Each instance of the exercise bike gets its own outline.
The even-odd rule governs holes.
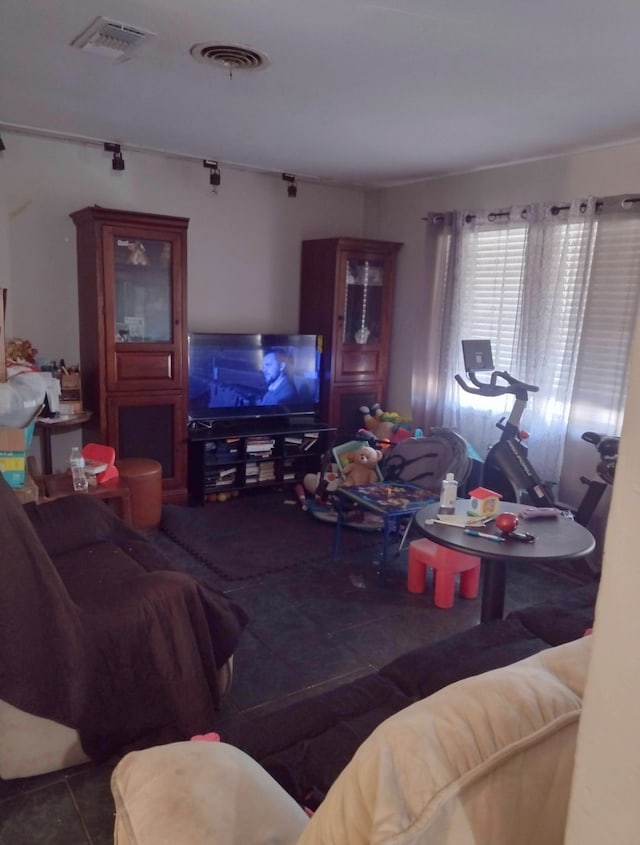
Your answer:
[[[463,341],[463,354],[470,384],[459,375],[455,376],[456,381],[466,392],[489,397],[496,397],[511,393],[515,398],[508,420],[502,418],[496,425],[502,432],[499,440],[490,449],[485,459],[482,476],[482,484],[500,495],[506,501],[528,504],[537,507],[553,507],[568,510],[567,506],[557,503],[547,485],[541,479],[528,459],[528,446],[523,442],[529,435],[520,430],[520,420],[529,400],[529,394],[538,391],[538,387],[518,380],[505,371],[494,371],[490,341]],[[613,482],[618,451],[619,437],[586,432],[581,437],[596,447],[601,457],[596,471],[601,480],[581,478],[588,488],[574,516],[575,520],[584,526],[588,523],[605,491]],[[488,382],[481,382],[475,372],[491,370]]]
[[[594,445],[601,457],[595,470],[601,480],[591,479],[581,476],[580,481],[588,487],[585,494],[574,516],[575,521],[584,526],[588,523],[603,495],[607,487],[612,485],[614,480],[620,440],[619,436],[604,435],[589,431],[582,433],[582,439]]]

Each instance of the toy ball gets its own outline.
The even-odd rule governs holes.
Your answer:
[[[508,512],[501,512],[495,518],[495,525],[501,532],[507,534],[512,532],[518,527],[518,518],[514,513]]]

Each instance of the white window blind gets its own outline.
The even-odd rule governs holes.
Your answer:
[[[467,218],[460,229],[455,267],[455,315],[448,336],[449,361],[460,362],[461,339],[491,339],[495,366],[539,387],[539,391],[531,395],[525,425],[533,431],[531,445],[539,471],[547,478],[558,478],[567,438],[578,439],[586,429],[615,435],[621,431],[628,374],[628,361],[640,303],[640,204],[623,212],[620,198],[603,201],[578,201],[561,209],[538,206],[529,208],[529,213],[500,214],[501,220]],[[482,450],[496,438],[495,420],[511,406],[514,397],[490,400],[458,390],[451,393],[451,404],[444,407],[444,422],[455,426]]]
[[[523,269],[527,236],[526,226],[508,227],[495,225],[480,229],[471,229],[464,232],[462,243],[461,280],[462,290],[458,341],[465,338],[490,338],[492,342],[494,362],[497,369],[511,368],[520,326]],[[465,401],[473,402],[473,397],[467,393]]]
[[[599,220],[591,265],[574,394],[574,416],[577,421],[612,433],[620,431],[627,388],[628,372],[628,360],[640,302],[640,217],[635,215],[613,215]]]

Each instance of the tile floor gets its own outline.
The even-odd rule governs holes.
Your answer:
[[[479,622],[480,600],[457,600],[453,610],[435,609],[430,589],[422,596],[409,595],[405,590],[406,551],[394,557],[384,584],[376,577],[377,563],[370,550],[359,559],[326,560],[312,565],[233,584],[222,582],[222,588],[246,609],[251,619],[236,652],[234,682],[214,728],[224,737],[224,727],[237,713],[251,709],[267,711],[370,672],[412,648],[468,628]],[[110,845],[113,841],[114,808],[108,783],[115,761],[99,766],[90,764],[33,778],[0,782],[0,845]],[[580,570],[558,573],[545,566],[533,570],[522,565],[509,568],[506,611],[559,595],[563,591],[587,579]],[[161,534],[156,535],[158,545],[189,570],[197,571],[199,564]],[[332,528],[327,526],[327,549],[331,547]]]

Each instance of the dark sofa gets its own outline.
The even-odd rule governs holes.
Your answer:
[[[130,748],[176,739],[186,739],[209,728],[229,680],[229,663],[247,619],[245,612],[211,584],[178,571],[147,537],[124,523],[99,499],[83,493],[24,507],[0,473],[0,778],[24,777],[66,767],[89,757],[97,762]]]
[[[503,620],[482,624],[412,651],[394,660],[376,672],[339,687],[262,716],[236,718],[220,731],[223,740],[242,749],[261,764],[288,793],[301,804],[315,808],[356,750],[379,724],[392,714],[458,680],[516,662],[544,649],[581,637],[592,624],[598,584],[594,581],[567,591],[562,600],[530,606],[512,613]]]

